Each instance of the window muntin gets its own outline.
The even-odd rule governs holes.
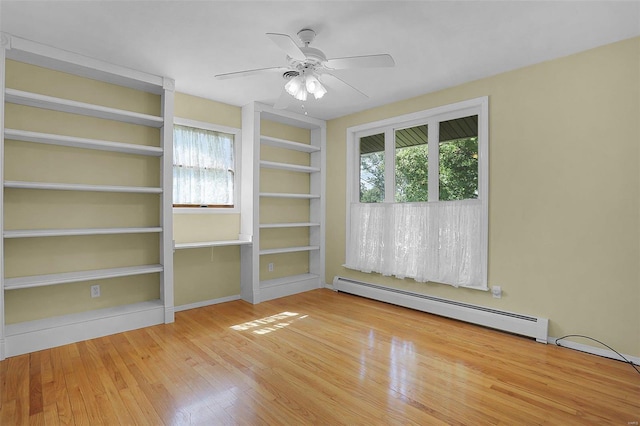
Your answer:
[[[173,188],[173,201],[174,207],[214,207],[233,208],[235,195],[235,153],[234,149],[235,135],[227,133],[183,125],[174,125],[173,168],[174,183]]]

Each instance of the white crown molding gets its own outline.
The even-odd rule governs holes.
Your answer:
[[[0,45],[2,48],[9,49],[11,48],[11,38],[8,34],[0,32]]]
[[[162,85],[163,89],[170,91],[175,91],[175,80],[167,77],[163,77]]]

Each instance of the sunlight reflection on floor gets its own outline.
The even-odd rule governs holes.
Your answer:
[[[302,315],[298,313],[287,312],[283,312],[278,314],[232,326],[229,328],[239,331],[245,331],[250,330],[256,334],[266,334],[288,326],[293,322],[297,320],[303,319],[308,317],[308,315]]]

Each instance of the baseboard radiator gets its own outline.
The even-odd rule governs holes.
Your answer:
[[[533,338],[542,343],[547,343],[548,329],[548,319],[529,316],[455,301],[378,285],[337,276],[335,276],[333,282],[334,290],[401,306],[421,311],[504,331]]]

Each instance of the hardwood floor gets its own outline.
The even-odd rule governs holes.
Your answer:
[[[626,364],[427,314],[327,290],[318,290],[256,305],[238,301],[176,313],[176,323],[157,326],[10,358],[0,363],[0,425],[28,424],[127,425],[197,424],[368,425],[389,424],[534,425],[637,424],[640,419],[640,375]]]

